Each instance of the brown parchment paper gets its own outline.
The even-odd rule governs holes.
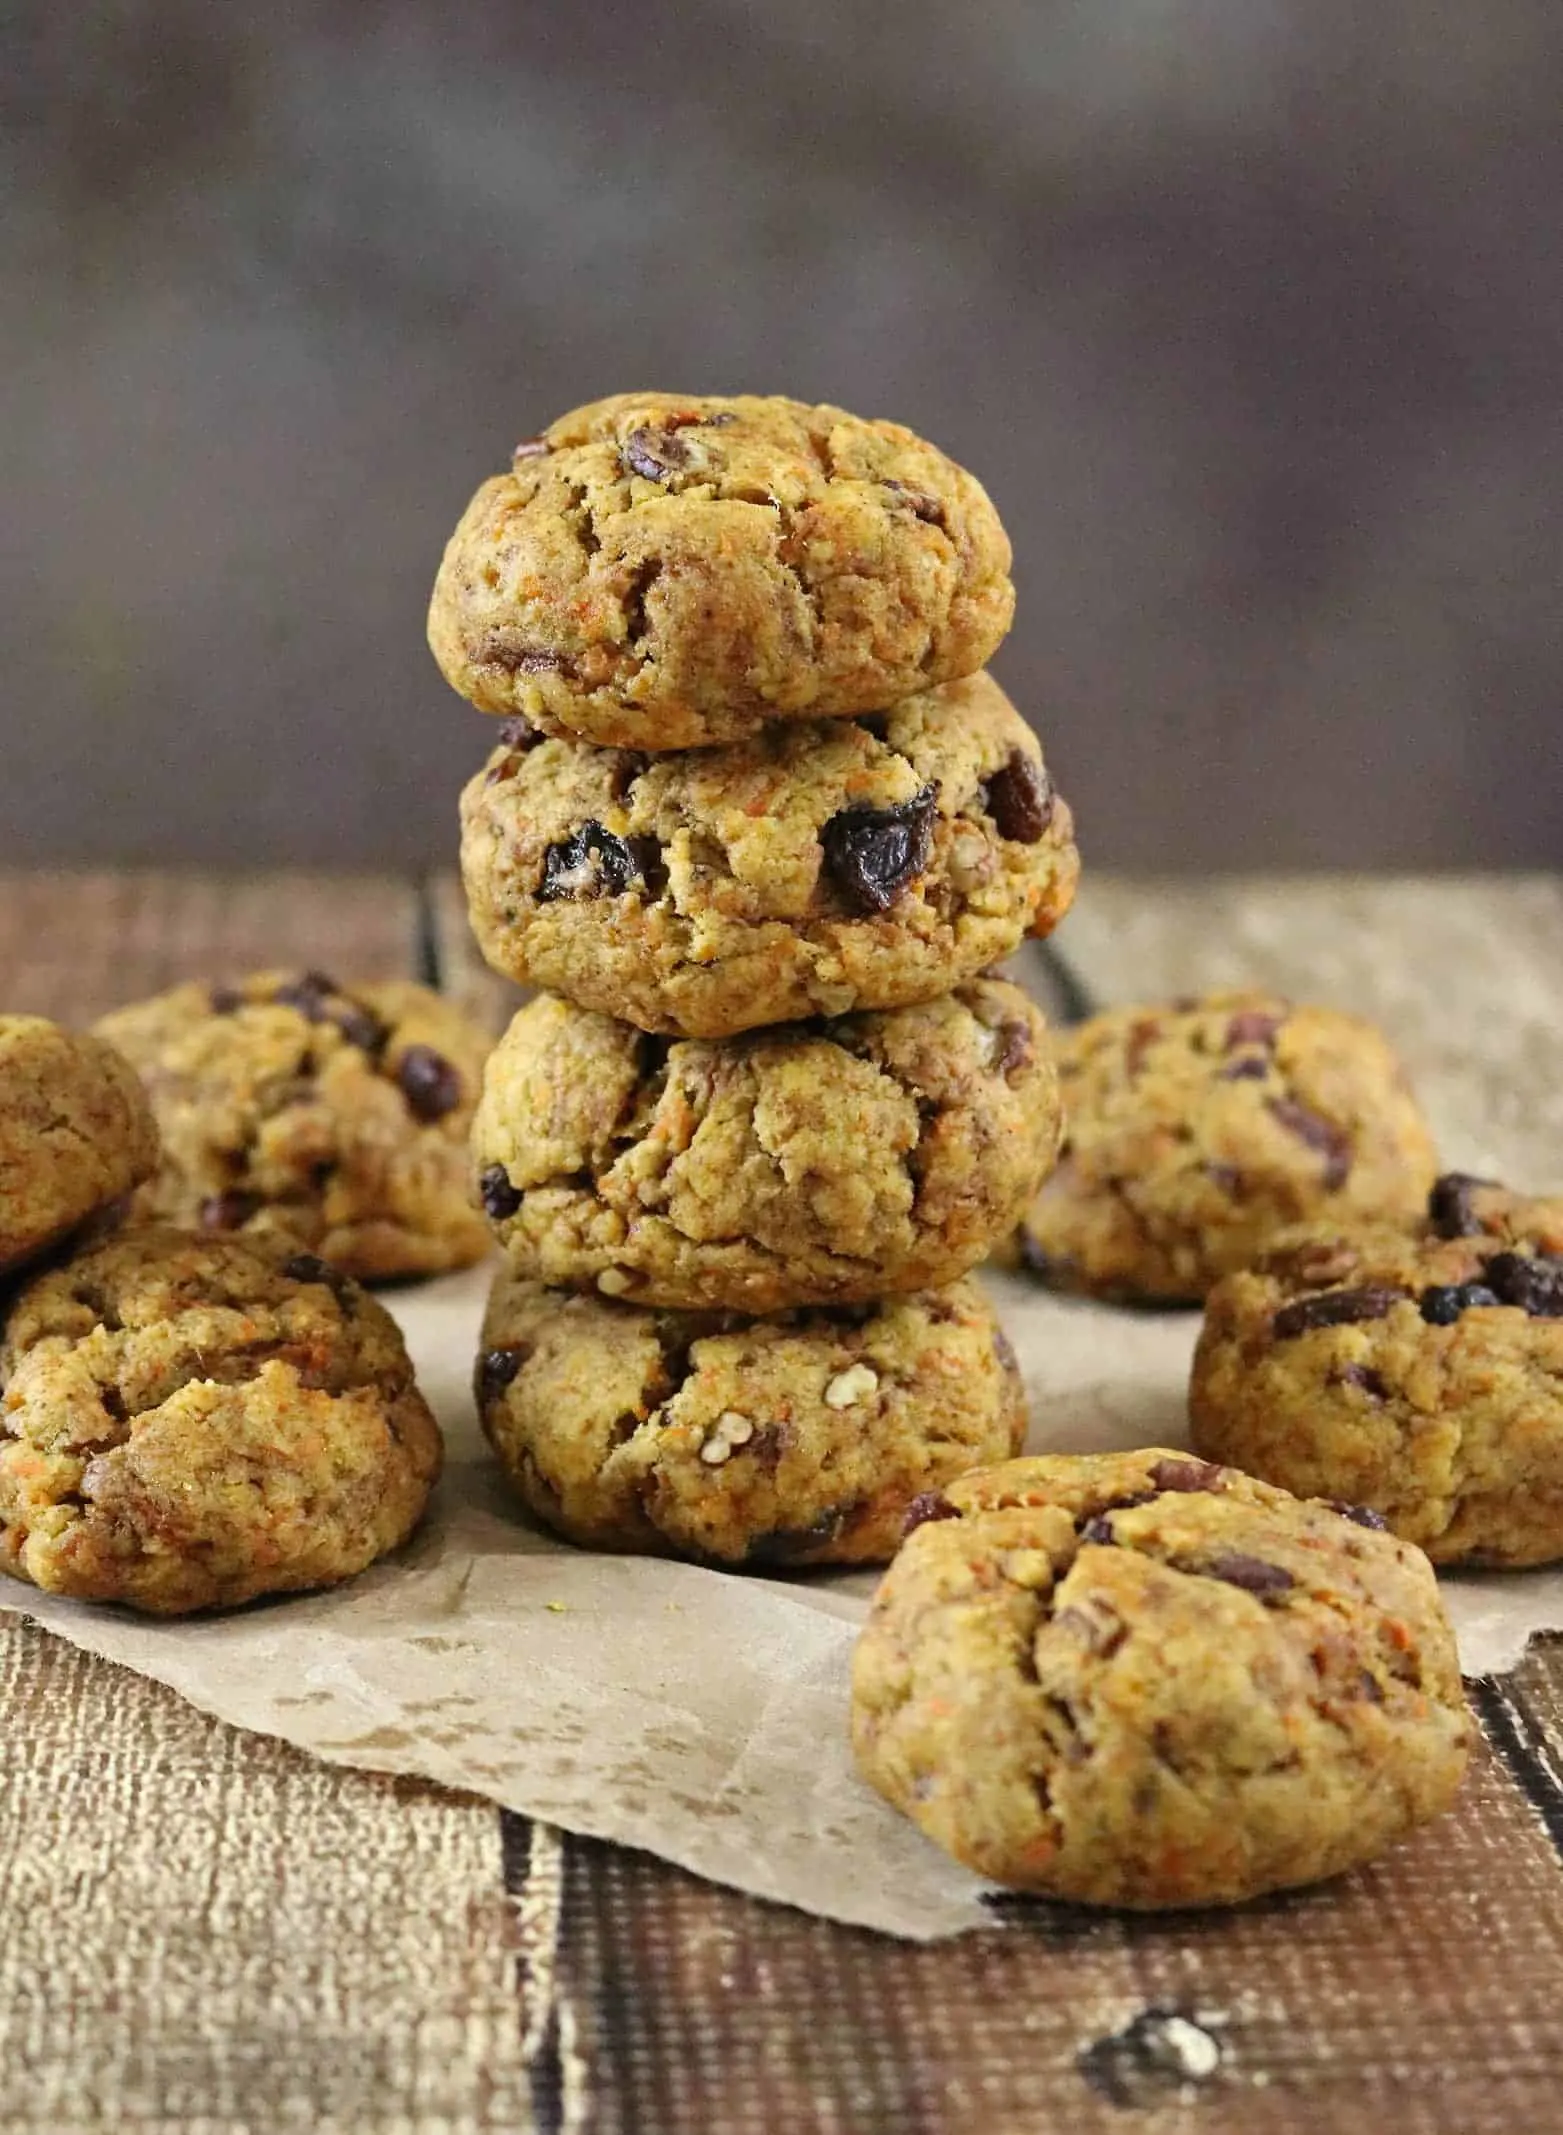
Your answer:
[[[902,1936],[928,1940],[984,1921],[983,1890],[855,1779],[845,1741],[849,1656],[873,1577],[752,1579],[654,1560],[587,1555],[532,1530],[506,1500],[476,1423],[467,1385],[489,1269],[389,1297],[447,1435],[450,1463],[428,1523],[405,1552],[344,1589],[208,1619],[161,1625],[8,1585],[0,1599],[79,1646],[166,1683],[201,1708],[335,1762],[424,1775],[576,1831],[635,1845],[743,1890]],[[1033,1409],[1032,1449],[1081,1450],[1183,1441],[1186,1376],[1198,1315],[1129,1313],[1048,1297],[1022,1275],[987,1277],[1021,1357]],[[1563,1626],[1563,1573],[1544,1572],[1446,1581],[1468,1674],[1512,1667],[1533,1630]]]

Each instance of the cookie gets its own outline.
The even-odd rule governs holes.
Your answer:
[[[472,1138],[477,1190],[517,1274],[657,1306],[759,1313],[937,1287],[961,1276],[1017,1221],[1056,1149],[1060,1117],[1043,1016],[1016,985],[984,977],[923,1006],[766,1030],[723,1041],[672,1041],[544,995],[523,1008],[490,1060]]]
[[[1292,1490],[1351,1499],[1374,1508],[1395,1530],[1442,1564],[1517,1566],[1563,1559],[1563,1199],[1530,1199],[1486,1183],[1446,1174],[1435,1186],[1423,1224],[1354,1229],[1321,1224],[1285,1236],[1254,1267],[1225,1279],[1211,1294],[1194,1362],[1190,1400],[1195,1442],[1201,1450]]]
[[[910,1504],[971,1467],[1016,1451],[1025,1433],[1024,1395],[1012,1353],[984,1296],[970,1283],[877,1304],[760,1318],[663,1312],[555,1291],[505,1272],[496,1281],[484,1323],[475,1392],[485,1430],[518,1496],[547,1525],[588,1548],[675,1556],[746,1569],[878,1563],[891,1557]]]
[[[346,1276],[273,1240],[208,1237],[151,1225],[128,1229],[36,1277],[9,1298],[0,1325],[0,1570],[50,1591],[170,1616],[343,1581],[404,1541],[420,1516],[441,1465],[440,1433],[416,1386],[400,1333],[382,1308]]]
[[[1222,1275],[1251,1261],[1277,1231],[1304,1220],[1411,1216],[1421,1208],[1437,1166],[1432,1140],[1402,1067],[1379,1030],[1352,1015],[1247,991],[1165,1006],[1115,1009],[1058,1035],[1057,1054],[1067,1131],[1063,1151],[1025,1223],[1021,1257],[1055,1286],[1121,1300],[1196,1302]]]
[[[865,713],[983,667],[1013,619],[1009,539],[978,481],[905,428],[781,398],[625,394],[577,409],[516,449],[510,470],[482,484],[450,541],[437,577],[429,617],[429,644],[448,682],[485,712],[524,714],[539,730],[632,749],[675,750],[745,739],[768,721]]]
[[[0,1015],[0,1270],[12,1268],[40,1254],[92,1216],[110,1208],[152,1172],[158,1160],[158,1135],[151,1111],[131,1066],[100,1038],[66,1031],[43,1017]]]
[[[428,988],[395,980],[346,989],[322,974],[266,972],[232,985],[187,984],[104,1017],[97,1027],[138,1069],[150,1094],[163,1137],[164,1165],[138,1201],[138,1214],[209,1231],[280,1235],[361,1279],[380,1279],[432,1273],[472,1263],[488,1249],[485,1229],[468,1196],[466,1142],[489,1040],[469,1019]]]
[[[875,719],[772,727],[731,748],[656,758],[538,737],[516,724],[462,798],[462,867],[473,928],[488,963],[504,974],[662,1033],[714,1038],[764,1024],[928,1000],[1012,952],[1027,932],[1045,936],[1070,908],[1079,871],[1071,814],[1050,783],[1036,739],[991,678],[981,676],[915,697]]]
[[[1363,1862],[1451,1803],[1471,1743],[1453,1639],[1427,1559],[1353,1510],[1300,1501],[1232,1471],[1156,1449],[1126,1454],[1024,1459],[971,1475],[915,1509],[913,1531],[882,1581],[854,1657],[852,1729],[858,1766],[867,1781],[961,1863],[1000,1883],[1070,1901],[1140,1909],[1230,1903],[1330,1876]]]

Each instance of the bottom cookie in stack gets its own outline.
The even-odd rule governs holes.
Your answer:
[[[539,1518],[577,1544],[755,1569],[888,1562],[915,1500],[967,1471],[1017,1452],[1026,1430],[1024,1395],[1013,1352],[987,1300],[969,1281],[867,1305],[802,1310],[769,1318],[653,1310],[555,1290],[505,1271],[496,1280],[484,1325],[475,1392],[484,1427],[516,1491]]]

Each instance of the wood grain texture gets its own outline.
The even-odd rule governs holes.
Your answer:
[[[299,2129],[339,2135],[483,2135],[499,2129],[580,2135],[950,2135],[1198,2129],[1224,2135],[1491,2135],[1558,2126],[1563,2041],[1563,1641],[1545,1641],[1514,1676],[1475,1691],[1488,1742],[1456,1814],[1343,1883],[1232,1913],[1142,1920],[1004,1902],[991,1929],[941,1947],[911,1948],[715,1889],[645,1856],[574,1840],[437,1789],[331,1769],[199,1715],[168,1693],[0,1615],[0,2062],[8,2076],[5,2125],[21,2135],[239,2135]],[[1555,884],[1210,888],[1200,894],[1096,884],[1060,942],[1099,998],[1256,976],[1378,1006],[1411,1052],[1436,1038],[1501,1120],[1518,1104],[1504,988],[1414,953],[1417,936],[1483,914],[1510,983],[1546,987],[1563,899]],[[333,965],[343,978],[439,965],[492,1020],[506,996],[461,949],[465,925],[451,884],[143,877],[0,878],[0,999],[77,1019],[180,976],[278,960]]]

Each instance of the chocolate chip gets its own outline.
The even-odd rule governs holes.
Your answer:
[[[1282,1567],[1242,1552],[1227,1552],[1214,1557],[1199,1568],[1206,1575],[1256,1595],[1277,1594],[1291,1589],[1295,1584],[1294,1576]]]
[[[629,433],[621,448],[621,459],[629,471],[645,479],[659,482],[665,480],[672,471],[688,463],[688,449],[674,433],[675,428],[687,426],[671,424],[663,429],[639,428]]]
[[[1429,1221],[1439,1236],[1448,1239],[1481,1234],[1484,1227],[1474,1211],[1473,1196],[1475,1192],[1491,1187],[1495,1182],[1451,1171],[1439,1177],[1430,1190],[1428,1202]]]
[[[1495,1295],[1495,1301],[1522,1309],[1532,1317],[1563,1317],[1563,1260],[1549,1256],[1528,1256],[1506,1251],[1488,1261],[1483,1272],[1486,1284]]]
[[[450,1062],[433,1048],[425,1044],[412,1044],[402,1055],[396,1071],[396,1080],[414,1116],[422,1122],[431,1123],[447,1115],[461,1103],[463,1092],[461,1078]]]
[[[962,1517],[959,1510],[941,1491],[929,1491],[917,1495],[908,1504],[902,1526],[902,1540],[923,1524]]]
[[[487,1349],[480,1354],[477,1371],[478,1388],[480,1401],[491,1401],[512,1383],[530,1352],[528,1345],[505,1345]]]
[[[658,844],[653,838],[621,838],[591,819],[569,838],[550,845],[545,852],[542,878],[537,894],[542,902],[620,894],[635,886],[654,894],[665,880]]]
[[[1229,1021],[1223,1048],[1229,1053],[1247,1044],[1271,1048],[1284,1019],[1281,1015],[1259,1010],[1244,1010],[1233,1015]]]
[[[1372,1368],[1358,1363],[1351,1363],[1331,1375],[1331,1383],[1352,1385],[1362,1390],[1375,1400],[1388,1399],[1389,1388],[1387,1383],[1379,1372]]]
[[[1218,1079],[1225,1081],[1235,1081],[1245,1079],[1264,1079],[1271,1071],[1270,1064],[1265,1058],[1255,1055],[1245,1055],[1222,1070]]]
[[[207,1230],[228,1232],[240,1230],[258,1211],[261,1204],[257,1195],[240,1190],[230,1190],[202,1201],[198,1213],[201,1227]]]
[[[539,434],[522,439],[513,449],[512,462],[521,461],[550,455],[552,448],[546,436]]]
[[[211,987],[209,994],[209,1004],[211,1012],[217,1015],[226,1016],[236,1013],[245,1005],[245,995],[237,988],[225,985]]]
[[[1361,1527],[1376,1531],[1387,1531],[1388,1523],[1380,1513],[1366,1506],[1340,1501],[1327,1500],[1329,1507],[1340,1516]]]
[[[927,863],[938,788],[929,783],[912,800],[885,808],[857,807],[840,811],[822,826],[821,839],[826,869],[847,900],[863,912],[885,911]]]
[[[1494,1291],[1481,1284],[1472,1282],[1454,1285],[1432,1285],[1423,1291],[1420,1301],[1421,1316],[1425,1322],[1435,1325],[1452,1325],[1470,1308],[1498,1305],[1500,1301]]]
[[[511,750],[526,754],[546,737],[525,717],[518,714],[505,718],[500,725],[499,732],[501,745]]]
[[[1352,1150],[1349,1136],[1333,1122],[1290,1098],[1273,1098],[1267,1101],[1267,1107],[1280,1124],[1309,1147],[1321,1153],[1325,1157],[1324,1185],[1330,1191],[1336,1190],[1344,1183],[1351,1169]]]
[[[1150,1472],[1150,1480],[1158,1492],[1214,1492],[1220,1490],[1222,1470],[1218,1465],[1196,1460],[1161,1460],[1154,1464]]]
[[[1038,843],[1046,833],[1053,816],[1055,801],[1050,781],[1040,762],[1018,748],[982,788],[984,806],[1003,839],[1030,844]]]
[[[515,1188],[503,1166],[494,1165],[485,1169],[479,1177],[479,1190],[483,1209],[491,1221],[502,1222],[515,1215],[522,1204],[523,1194]]]
[[[1408,1295],[1406,1291],[1378,1286],[1338,1289],[1303,1298],[1277,1311],[1272,1320],[1272,1335],[1277,1340],[1287,1340],[1311,1331],[1342,1325],[1373,1321],[1385,1317],[1395,1305]]]

